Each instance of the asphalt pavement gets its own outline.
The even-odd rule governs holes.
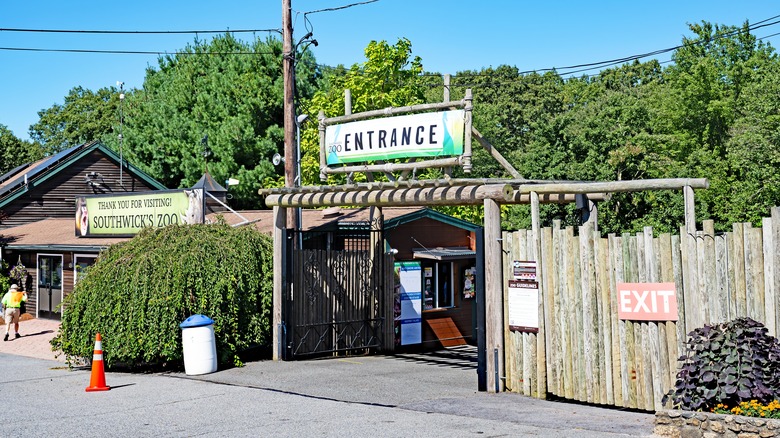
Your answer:
[[[20,355],[7,349],[14,342],[21,351],[25,341],[32,352],[44,349],[31,347],[51,333],[44,333],[7,342],[5,350],[0,344],[0,395],[7,404],[0,412],[0,436],[42,437],[103,436],[168,436],[383,437],[458,437],[479,436],[502,437],[652,437],[653,415],[608,408],[534,399],[511,393],[493,394],[478,392],[474,349],[470,347],[458,347],[425,354],[403,354],[392,356],[371,356],[288,362],[260,361],[199,376],[189,376],[182,372],[142,373],[106,372],[106,382],[111,391],[85,392],[91,377],[91,368],[69,369],[62,361]],[[33,332],[48,332],[45,326]]]

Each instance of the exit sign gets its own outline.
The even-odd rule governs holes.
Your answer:
[[[678,321],[678,314],[675,283],[617,283],[618,297],[618,315],[621,320],[661,321]]]

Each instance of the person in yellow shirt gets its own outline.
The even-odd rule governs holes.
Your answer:
[[[6,332],[4,337],[4,341],[8,341],[10,331],[12,322],[14,323],[15,334],[15,338],[19,338],[21,336],[19,333],[19,323],[21,302],[27,302],[27,296],[26,292],[20,292],[18,287],[16,284],[12,284],[8,292],[2,297],[2,304],[5,309],[4,316],[7,324],[6,328]]]

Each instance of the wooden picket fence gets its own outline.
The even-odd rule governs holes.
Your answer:
[[[683,354],[687,333],[707,323],[721,322],[745,315],[765,324],[772,335],[777,336],[780,314],[777,310],[780,299],[780,207],[775,207],[759,229],[743,223],[734,224],[731,232],[715,234],[712,221],[703,221],[702,230],[690,235],[682,227],[680,235],[663,234],[653,238],[653,230],[648,227],[642,233],[602,236],[589,223],[576,230],[572,227],[561,229],[559,222],[540,231],[541,261],[537,261],[539,284],[539,333],[511,332],[505,322],[504,351],[505,386],[509,390],[540,398],[550,395],[579,401],[652,411],[662,409],[662,396],[674,385],[679,357]],[[618,318],[616,284],[622,282],[673,282],[676,286],[679,320],[675,322],[622,321]],[[512,278],[512,260],[535,260],[531,230],[504,232],[504,285]],[[504,322],[508,320],[507,292],[504,287]]]

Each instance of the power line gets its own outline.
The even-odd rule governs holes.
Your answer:
[[[72,49],[57,49],[35,48],[7,47],[0,47],[0,51],[16,51],[39,52],[70,53],[110,54],[152,55],[276,55],[276,53],[268,52],[174,52],[152,51],[115,50]]]
[[[324,12],[328,12],[340,10],[345,9],[356,6],[377,2],[379,0],[370,0],[362,2],[355,3],[342,6],[322,9],[305,12],[304,16],[317,13]]]
[[[232,30],[228,29],[224,30],[152,30],[148,31],[138,30],[84,30],[52,29],[7,28],[0,28],[0,32],[14,32],[37,33],[62,33],[85,34],[176,34],[199,34],[246,33],[269,32],[276,32],[281,34],[281,29],[244,29]]]

